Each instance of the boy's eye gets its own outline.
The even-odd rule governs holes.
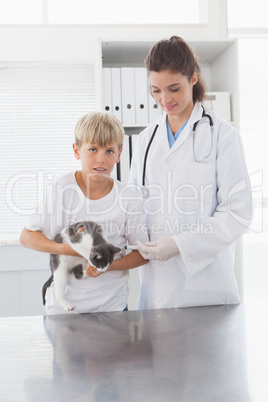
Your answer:
[[[107,151],[108,154],[113,154],[114,152],[114,150],[110,149],[108,150]]]
[[[89,151],[92,152],[96,152],[96,148],[89,148]]]

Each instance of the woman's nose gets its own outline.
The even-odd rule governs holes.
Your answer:
[[[162,99],[162,104],[168,104],[171,100],[172,99],[170,95],[170,94],[163,92],[162,92],[161,96],[162,94],[161,101]]]

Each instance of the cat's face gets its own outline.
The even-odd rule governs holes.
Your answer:
[[[114,256],[117,252],[118,253],[121,249],[110,244],[105,243],[97,246],[94,246],[91,251],[89,259],[90,263],[96,268],[104,271],[107,270],[108,266],[113,262]]]

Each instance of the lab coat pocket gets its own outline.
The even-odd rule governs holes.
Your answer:
[[[232,245],[220,253],[216,261],[210,264],[191,277],[187,274],[186,277],[185,286],[186,290],[202,291],[215,292],[224,291],[237,293],[237,287],[235,277],[234,268],[234,250]]]

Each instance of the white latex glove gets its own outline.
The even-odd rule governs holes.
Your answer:
[[[143,258],[148,259],[165,261],[171,258],[180,252],[175,241],[172,237],[164,237],[152,242],[148,242],[144,244],[139,241],[137,241],[138,250],[142,256]]]

